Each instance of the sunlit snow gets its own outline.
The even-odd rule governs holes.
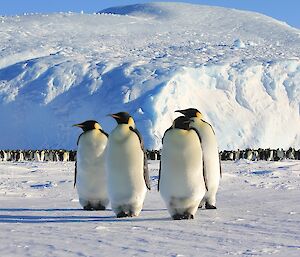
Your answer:
[[[0,162],[0,251],[2,256],[73,256],[201,256],[205,257],[226,256],[263,256],[298,257],[300,252],[299,201],[300,179],[300,161],[265,162],[267,161],[252,162],[241,160],[236,162],[222,162],[223,176],[217,197],[217,210],[199,209],[194,220],[176,221],[172,220],[160,195],[156,190],[159,165],[158,161],[150,161],[150,170],[152,190],[147,193],[143,209],[139,217],[131,218],[117,219],[111,209],[104,211],[85,211],[81,209],[76,191],[73,187],[74,162],[26,162],[22,163]]]

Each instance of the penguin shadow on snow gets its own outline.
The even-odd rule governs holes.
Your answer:
[[[171,219],[168,217],[162,217],[158,218],[154,217],[145,217],[141,216],[132,218],[118,218],[114,215],[110,215],[106,216],[101,211],[97,211],[91,212],[80,209],[56,208],[43,209],[25,208],[0,208],[0,219],[0,223],[20,223],[18,224],[27,223],[72,223],[95,222],[138,222],[161,221],[168,221]],[[95,214],[92,216],[68,215],[21,215],[1,214],[3,212],[15,212],[13,213],[22,212],[46,212],[44,213],[53,212],[68,212],[72,212],[91,213]],[[158,210],[146,209],[143,211],[148,212],[156,211]],[[105,211],[111,211],[109,208]]]

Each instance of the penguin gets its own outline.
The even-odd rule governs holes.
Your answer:
[[[69,151],[64,150],[66,151],[63,152],[62,161],[64,162],[68,162],[69,160]]]
[[[20,162],[24,161],[23,154],[21,150],[17,150],[16,152],[15,150],[15,160],[16,162]]]
[[[45,155],[45,151],[43,150],[41,150],[40,155],[40,161],[43,162],[44,162]]]
[[[53,160],[54,162],[58,162],[60,159],[59,158],[59,154],[57,150],[53,150]]]
[[[197,211],[198,207],[206,192],[206,188],[203,171],[203,164],[201,142],[198,132],[193,128],[189,128],[189,118],[182,116],[175,119],[172,126],[165,132],[163,137],[159,176],[158,189],[166,204],[168,210],[171,216],[174,220],[193,219]]]
[[[76,185],[79,201],[84,210],[105,210],[109,202],[107,190],[105,168],[105,151],[108,140],[108,134],[103,131],[99,123],[94,120],[88,120],[82,123],[73,125],[82,129],[84,131],[80,135],[77,141],[77,158],[75,164],[75,169],[74,188]]]
[[[200,209],[205,203],[205,209],[216,209],[216,195],[218,190],[219,184],[220,179],[222,175],[218,147],[216,136],[214,131],[211,125],[207,122],[203,120],[203,116],[199,110],[192,108],[187,109],[174,111],[180,113],[191,119],[190,126],[196,129],[199,134],[201,138],[201,143],[203,154],[203,159],[204,167],[203,165],[204,173],[204,177],[207,187],[207,191],[199,206]]]
[[[37,150],[35,151],[34,152],[34,161],[36,162],[40,162],[41,161],[39,151]]]
[[[34,155],[32,150],[29,150],[28,155],[28,160],[30,161],[34,161]]]
[[[24,154],[22,150],[19,150],[19,161],[22,162],[24,161]]]
[[[246,151],[246,159],[250,161],[253,159],[253,153],[252,149],[247,148]]]
[[[76,161],[76,151],[72,150],[71,150],[69,154],[69,161]]]
[[[108,191],[112,209],[118,218],[138,216],[142,209],[147,190],[147,187],[150,191],[150,185],[147,160],[146,152],[144,148],[142,137],[138,130],[136,128],[134,120],[128,112],[121,112],[107,115],[115,119],[117,123],[117,125],[112,131],[109,137],[107,149],[107,170]]]

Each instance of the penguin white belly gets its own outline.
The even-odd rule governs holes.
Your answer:
[[[108,189],[112,208],[115,213],[122,211],[131,211],[127,208],[134,210],[134,214],[138,215],[142,208],[146,193],[147,190],[143,175],[144,155],[140,145],[139,139],[135,133],[126,128],[126,125],[119,125],[111,134],[109,140],[107,151],[107,169]]]
[[[92,130],[82,134],[79,141],[77,155],[77,174],[76,185],[78,194],[80,199],[84,201],[88,201],[92,204],[101,201],[102,206],[107,206],[108,202],[109,202],[108,197],[106,181],[105,164],[105,150],[107,142],[107,137],[98,130]]]
[[[160,192],[167,206],[171,216],[188,212],[193,215],[196,213],[198,206],[206,191],[203,175],[203,166],[201,145],[198,137],[195,131],[184,131],[176,129],[172,129],[166,133],[162,150],[161,160],[160,187]]]
[[[69,152],[64,152],[63,155],[63,161],[65,162],[69,161]]]
[[[34,153],[34,161],[38,162],[42,161],[40,159],[40,155],[36,150]]]
[[[40,156],[40,161],[43,162],[45,157],[45,153],[42,149]]]
[[[204,173],[207,189],[205,196],[201,203],[202,206],[206,201],[209,205],[216,206],[216,194],[218,190],[220,179],[221,173],[220,168],[220,164],[218,148],[216,137],[210,125],[202,121],[196,121],[191,123],[192,128],[193,127],[198,131],[201,138],[201,144],[203,153],[204,169]]]

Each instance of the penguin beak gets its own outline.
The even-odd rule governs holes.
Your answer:
[[[81,124],[75,124],[71,126],[74,127],[78,127],[83,128],[83,125]]]
[[[181,113],[181,114],[185,115],[185,114],[184,110],[176,110],[175,112]]]
[[[117,114],[110,114],[106,115],[109,116],[113,118],[118,121],[120,118]]]
[[[110,114],[106,115],[114,118],[119,118],[119,116],[115,114]]]

